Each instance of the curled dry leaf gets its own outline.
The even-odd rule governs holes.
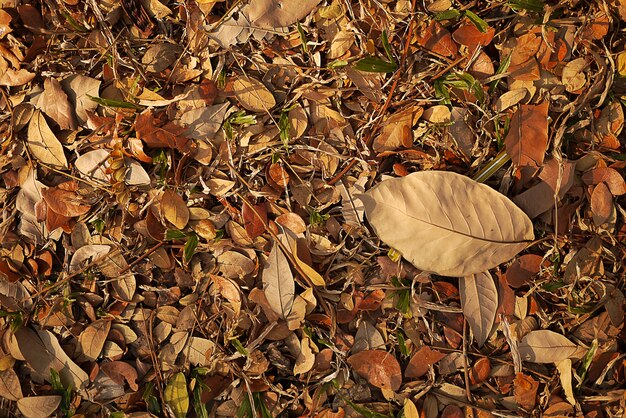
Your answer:
[[[612,195],[619,196],[626,193],[626,182],[620,173],[615,169],[608,167],[600,167],[591,170],[584,173],[582,177],[583,182],[589,185],[596,185],[602,182],[607,185]]]
[[[562,335],[549,330],[538,330],[532,331],[525,335],[519,345],[519,352],[523,360],[538,363],[554,363],[569,358],[577,352],[578,346]]]
[[[44,82],[44,90],[41,97],[39,99],[39,106],[43,112],[51,118],[62,129],[77,129],[77,123],[73,107],[71,106],[67,95],[62,88],[61,84],[55,78],[47,78]]]
[[[78,186],[75,181],[62,183],[58,186],[42,189],[41,193],[43,198],[46,203],[48,208],[58,214],[67,217],[76,217],[86,214],[91,208],[91,206],[83,204],[83,201],[77,192]]]
[[[484,272],[465,277],[459,281],[459,288],[461,303],[464,315],[470,327],[478,345],[482,346],[489,336],[491,332],[495,319],[498,306],[498,291],[493,279],[489,272]]]
[[[68,168],[67,160],[64,154],[63,146],[56,137],[48,125],[42,112],[37,109],[31,118],[28,129],[28,137],[27,146],[33,157],[46,164],[58,169]]]
[[[120,361],[112,361],[108,362],[104,362],[100,364],[100,370],[116,383],[123,386],[125,380],[128,383],[131,390],[136,391],[140,388],[136,382],[138,375],[136,369],[126,362]]]
[[[351,355],[347,361],[357,374],[364,378],[372,385],[378,388],[386,390],[398,390],[402,383],[402,371],[398,362],[394,356],[386,351],[378,350],[367,350]]]
[[[448,276],[467,276],[485,271],[509,260],[526,247],[534,238],[532,223],[524,213],[507,198],[487,186],[452,172],[425,171],[411,174],[405,177],[384,180],[361,196],[370,223],[379,237],[390,246],[401,252],[406,259],[422,270]]]
[[[521,373],[517,373],[514,382],[514,393],[516,402],[525,409],[530,411],[535,407],[536,401],[536,397],[539,386],[539,383],[531,376]]]
[[[62,397],[58,395],[53,395],[49,396],[36,396],[23,398],[17,401],[17,406],[21,413],[27,418],[47,418],[57,411],[62,399]]]

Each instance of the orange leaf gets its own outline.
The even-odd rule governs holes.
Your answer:
[[[162,120],[165,113],[161,113],[157,118],[151,110],[146,111],[137,115],[135,122],[135,128],[137,137],[145,142],[149,147],[156,148],[170,148],[178,150],[182,152],[189,152],[191,148],[189,139],[183,136],[184,128],[170,121]]]
[[[80,216],[86,213],[90,210],[91,206],[82,204],[82,198],[76,193],[77,185],[73,180],[69,182],[63,183],[56,187],[50,187],[41,191],[42,196],[46,203],[49,209],[65,217],[71,217]]]
[[[372,385],[378,388],[397,391],[400,387],[402,382],[402,371],[398,362],[394,356],[382,350],[365,350],[349,357],[347,361],[357,374],[366,379]]]
[[[477,46],[486,46],[490,44],[495,34],[495,28],[490,27],[486,32],[481,32],[473,23],[466,21],[452,34],[452,38],[458,43],[469,47],[470,51],[474,51]]]
[[[410,378],[418,378],[424,375],[428,372],[429,367],[435,364],[446,356],[446,355],[436,350],[432,350],[429,346],[422,346],[411,358],[405,370],[405,377]]]
[[[536,401],[536,396],[539,385],[531,376],[527,376],[522,373],[517,373],[514,382],[514,393],[516,402],[526,409],[531,410],[535,407]]]
[[[245,202],[242,208],[242,216],[244,224],[244,227],[251,240],[261,235],[265,232],[265,226],[268,222],[267,213],[267,208],[265,203],[256,204],[251,207]],[[260,220],[258,215],[262,218]]]
[[[428,50],[445,57],[456,57],[458,53],[458,46],[453,40],[449,31],[439,23],[435,21],[432,21],[429,26],[424,29],[417,37],[418,44]]]

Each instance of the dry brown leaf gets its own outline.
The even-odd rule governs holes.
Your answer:
[[[35,73],[32,73],[24,69],[15,70],[11,68],[7,68],[5,72],[0,76],[0,86],[7,86],[11,87],[24,85],[32,80],[36,75]]]
[[[432,349],[428,346],[423,346],[412,356],[404,372],[406,378],[417,378],[421,377],[427,373],[429,368],[445,357],[447,355]]]
[[[253,78],[242,76],[238,76],[232,83],[232,91],[242,107],[253,112],[267,112],[276,105],[276,100],[270,91],[259,81]]]
[[[120,385],[124,385],[124,381],[128,382],[131,390],[136,391],[140,388],[136,382],[138,375],[136,369],[126,362],[118,361],[108,361],[100,364],[100,370],[116,383]]]
[[[421,116],[423,111],[422,107],[418,106],[412,106],[394,114],[385,121],[380,134],[374,139],[373,146],[374,151],[379,152],[394,150],[401,147],[410,148],[413,144],[413,135],[412,128]]]
[[[189,221],[189,210],[183,199],[174,191],[169,189],[164,191],[161,201],[161,211],[165,219],[175,226],[178,230],[183,230]]]
[[[63,146],[56,137],[48,125],[42,112],[37,109],[30,120],[28,131],[28,137],[27,146],[33,157],[46,164],[58,169],[68,168],[67,160],[64,154]]]
[[[596,185],[603,182],[607,185],[610,191],[613,196],[619,196],[626,193],[626,182],[620,173],[615,169],[608,167],[601,167],[585,172],[582,176],[582,181],[589,185]]]
[[[506,281],[512,288],[518,288],[528,283],[540,270],[543,258],[541,256],[533,254],[526,254],[517,258],[506,271]]]
[[[514,164],[520,169],[522,177],[522,181],[525,182],[543,165],[544,157],[548,141],[548,101],[538,105],[521,105],[511,118],[511,123],[509,131],[505,139],[505,144],[506,150]]]
[[[61,129],[69,129],[73,130],[77,128],[77,123],[73,107],[71,106],[67,95],[62,88],[61,84],[55,78],[47,78],[44,82],[44,90],[38,102],[40,109],[54,121],[58,124]]]
[[[565,86],[567,91],[574,93],[579,91],[587,84],[587,78],[584,71],[589,65],[585,58],[577,58],[567,63],[562,72],[562,82]]]
[[[288,260],[277,243],[274,243],[262,273],[263,290],[270,306],[279,316],[282,319],[286,319],[291,311],[295,297],[295,283]]]
[[[111,321],[106,319],[100,319],[90,324],[80,335],[78,339],[81,347],[83,356],[89,360],[94,361],[99,357],[110,330],[111,326]]]
[[[426,49],[445,57],[456,57],[458,53],[458,46],[453,40],[449,31],[438,22],[433,20],[427,27],[422,30],[417,37],[417,42]]]
[[[82,125],[86,123],[88,119],[88,114],[95,111],[99,104],[88,96],[96,98],[99,97],[99,92],[101,81],[96,79],[79,74],[73,74],[61,81],[62,86],[74,108],[78,122]]]
[[[159,148],[169,148],[176,149],[182,152],[189,152],[191,148],[190,142],[188,138],[184,136],[184,128],[170,121],[164,120],[165,113],[160,113],[156,118],[151,108],[135,116],[135,129],[138,138],[145,142],[148,147]]]
[[[498,306],[498,291],[493,279],[489,272],[482,272],[471,276],[467,276],[459,280],[459,290],[463,312],[473,334],[478,346],[482,346],[489,336],[493,326]]]
[[[485,32],[481,32],[476,26],[476,25],[467,20],[452,34],[452,38],[458,43],[469,47],[470,51],[474,51],[475,48],[479,46],[486,46],[490,44],[495,34],[495,29],[491,27]]]
[[[487,186],[452,172],[425,171],[411,174],[405,177],[385,180],[360,197],[364,204],[368,219],[378,236],[389,245],[402,253],[404,257],[421,270],[449,276],[467,276],[485,271],[509,260],[528,245],[534,238],[532,223],[528,217],[507,198]]]
[[[58,395],[51,395],[49,396],[40,396],[28,397],[18,400],[17,405],[20,412],[27,418],[46,418],[50,416],[55,412],[61,403],[62,397]]]
[[[613,197],[608,187],[605,183],[600,183],[595,186],[591,195],[591,209],[593,213],[593,217],[595,225],[603,225],[610,217],[614,210]]]
[[[254,205],[251,208],[245,201],[242,208],[242,216],[246,232],[252,240],[262,235],[265,231],[265,227],[268,223],[267,212],[267,207],[265,203],[261,203]]]
[[[578,346],[562,335],[549,330],[538,330],[530,332],[524,336],[518,347],[521,356],[523,360],[538,363],[554,363],[570,357],[577,351]]]
[[[58,186],[42,189],[42,196],[46,203],[48,208],[60,215],[67,217],[74,217],[84,215],[90,210],[91,206],[83,204],[83,200],[76,192],[78,188],[78,184],[74,181],[69,181],[58,185]]]
[[[402,383],[402,371],[398,362],[394,356],[386,351],[378,350],[367,350],[351,355],[347,360],[349,365],[353,368],[354,372],[367,380],[371,385],[384,390],[390,390],[395,391],[399,389]]]
[[[9,368],[0,372],[0,396],[11,401],[16,401],[24,397],[23,395],[20,383],[20,380],[13,368]]]
[[[516,402],[524,408],[529,411],[535,407],[536,401],[536,397],[539,386],[538,382],[530,376],[522,373],[517,373],[514,382],[514,393]]]

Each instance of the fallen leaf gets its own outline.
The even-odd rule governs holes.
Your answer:
[[[41,193],[43,198],[46,203],[48,208],[56,213],[65,217],[76,217],[86,214],[91,208],[91,206],[83,204],[83,200],[76,192],[78,186],[75,181],[69,181],[58,185],[58,186],[42,189]]]
[[[303,337],[299,345],[299,350],[293,371],[294,375],[306,373],[312,369],[315,362],[315,356],[311,348],[312,342],[308,337]]]
[[[485,357],[476,361],[470,371],[471,384],[475,385],[485,381],[490,377],[491,371],[491,364],[489,358]]]
[[[418,120],[422,114],[423,110],[420,106],[412,106],[394,114],[385,121],[380,134],[374,139],[373,146],[374,151],[379,152],[394,150],[401,147],[410,148],[413,143],[413,136],[412,127]]]
[[[254,25],[263,28],[271,29],[288,26],[300,20],[310,13],[313,8],[319,4],[321,0],[302,0],[294,3],[288,0],[259,0],[249,4],[247,10],[244,10]]]
[[[253,112],[267,112],[277,104],[272,94],[262,83],[255,79],[243,76],[239,76],[232,82],[232,91],[242,107]]]
[[[595,186],[591,195],[591,209],[593,213],[593,217],[595,225],[602,225],[610,218],[614,208],[613,197],[608,187],[605,183],[600,183]]]
[[[23,398],[17,401],[17,406],[20,412],[27,418],[46,418],[50,416],[55,412],[61,403],[62,397],[57,395],[51,395],[49,396],[36,396]]]
[[[452,172],[425,171],[411,174],[405,177],[384,180],[360,197],[364,204],[368,219],[378,236],[389,245],[402,253],[404,257],[419,269],[446,276],[467,276],[485,271],[509,260],[526,247],[534,238],[532,223],[524,213],[505,197],[487,186]]]
[[[524,99],[528,94],[528,90],[524,88],[518,88],[506,92],[498,97],[494,106],[497,112],[502,112],[507,109],[514,106]]]
[[[626,182],[620,173],[615,169],[608,167],[599,167],[586,172],[582,175],[582,179],[585,184],[592,185],[596,185],[602,182],[606,184],[613,196],[619,196],[626,193]]]
[[[251,207],[246,203],[244,202],[242,209],[242,216],[246,232],[251,239],[254,239],[262,235],[265,231],[265,227],[268,223],[267,212],[267,207],[265,203],[256,204]]]
[[[31,81],[36,75],[36,74],[23,69],[16,70],[11,68],[7,68],[5,72],[0,76],[0,86],[6,86],[10,87],[21,86]]]
[[[69,129],[73,130],[77,128],[77,123],[73,106],[71,106],[67,95],[62,88],[61,84],[55,78],[47,78],[44,82],[44,90],[39,100],[39,105],[40,109],[63,129]]]
[[[405,370],[404,374],[406,378],[417,378],[421,377],[427,373],[430,367],[438,362],[446,356],[446,354],[440,352],[432,349],[428,346],[422,346],[411,358]]]
[[[572,363],[571,359],[565,359],[560,361],[556,362],[556,366],[559,373],[562,388],[568,402],[572,405],[576,406],[576,399],[573,391],[572,380]]]
[[[587,84],[587,78],[584,71],[589,65],[585,58],[577,58],[567,63],[563,69],[562,76],[562,82],[565,86],[567,91],[574,93],[582,89]]]
[[[73,106],[78,122],[82,125],[88,121],[88,116],[90,112],[94,112],[99,104],[90,97],[98,98],[101,81],[96,79],[79,74],[73,74],[61,81],[61,84],[70,101]]]
[[[554,363],[568,358],[574,354],[577,350],[578,346],[562,335],[549,330],[537,330],[530,332],[524,336],[518,347],[521,356],[523,360],[538,363]]]
[[[538,105],[521,105],[519,109],[512,115],[509,131],[505,139],[506,152],[508,153],[516,167],[520,169],[523,181],[526,182],[543,164],[548,141],[548,101]]]
[[[528,283],[540,271],[543,258],[541,256],[534,254],[526,254],[517,258],[506,271],[506,282],[512,287],[516,289]]]
[[[170,148],[178,150],[182,152],[189,152],[191,148],[189,139],[183,135],[185,129],[173,122],[164,120],[164,113],[160,113],[158,117],[155,116],[152,110],[149,109],[137,115],[134,126],[138,138],[145,142],[147,146],[154,148]]]
[[[13,368],[9,368],[0,372],[0,396],[11,401],[16,401],[24,397],[21,388],[20,380]]]
[[[452,33],[452,38],[458,43],[469,47],[470,51],[474,51],[479,46],[486,46],[490,44],[495,34],[495,28],[492,27],[488,28],[486,32],[482,32],[477,28],[475,24],[469,21],[465,21],[457,30]]]
[[[175,62],[179,58],[183,51],[183,48],[179,45],[168,43],[160,43],[151,46],[147,49],[141,61],[144,64],[147,71],[157,73],[163,71]]]
[[[57,169],[68,168],[67,162],[62,145],[53,133],[46,121],[41,111],[36,110],[31,118],[28,129],[28,137],[27,146],[30,152],[36,159]]]
[[[459,290],[462,308],[465,317],[467,321],[479,347],[482,346],[489,336],[493,326],[498,306],[498,291],[493,279],[489,272],[482,272],[471,276],[467,276],[459,280]]]
[[[438,22],[433,20],[427,27],[423,29],[417,37],[417,42],[426,49],[445,57],[456,57],[458,53],[458,47],[452,38],[449,31]]]
[[[184,418],[187,416],[187,412],[189,408],[189,395],[188,395],[186,378],[183,372],[179,372],[172,377],[168,383],[164,391],[164,401],[171,409],[175,418]]]
[[[536,402],[536,397],[539,386],[538,382],[530,376],[521,373],[517,373],[514,382],[514,393],[516,402],[528,411],[534,409]]]
[[[83,356],[92,361],[94,361],[100,356],[111,327],[111,320],[101,319],[96,321],[95,321],[82,331],[78,339],[81,347]]]
[[[398,362],[394,356],[386,351],[378,350],[367,350],[351,355],[347,360],[349,365],[353,368],[354,372],[367,380],[371,385],[384,390],[391,390],[395,391],[399,389],[402,383],[402,371]]]
[[[128,383],[131,390],[136,391],[140,388],[136,382],[138,375],[136,369],[126,362],[120,361],[108,361],[100,364],[100,370],[104,373],[116,383],[123,386],[125,380]]]
[[[275,242],[268,257],[266,266],[264,268],[262,274],[263,290],[272,309],[278,314],[281,319],[286,319],[291,311],[294,302],[295,294],[295,283],[288,260],[277,243]]]
[[[406,398],[405,398],[403,406],[402,413],[404,418],[420,418],[420,416],[416,406],[415,405],[410,399]]]
[[[190,337],[188,341],[188,346],[185,352],[190,363],[195,366],[208,366],[211,362],[212,357],[215,349],[215,344],[211,341],[207,339],[198,337]]]
[[[161,200],[161,211],[165,219],[174,225],[178,230],[183,230],[189,221],[189,210],[186,204],[179,194],[172,190],[169,189],[164,191]]]

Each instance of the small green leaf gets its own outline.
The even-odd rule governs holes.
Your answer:
[[[185,418],[189,407],[189,397],[187,389],[187,384],[185,376],[182,372],[179,372],[170,380],[165,389],[164,394],[164,402],[170,407],[176,418]]]
[[[301,42],[303,51],[304,53],[308,53],[308,48],[306,39],[306,35],[300,23],[298,21],[297,26],[297,28]]]
[[[203,385],[197,380],[193,391],[194,403],[194,409],[198,418],[209,418],[208,412],[204,403],[203,403],[201,398],[202,396]]]
[[[327,67],[332,69],[345,67],[346,65],[347,67],[348,63],[346,60],[337,60],[330,62],[327,66]]]
[[[234,338],[230,340],[231,343],[239,353],[247,357],[249,356],[249,352],[248,351],[237,338]]]
[[[518,12],[523,10],[525,11],[537,13],[542,13],[544,9],[544,3],[540,0],[509,0],[508,4],[514,11]]]
[[[166,240],[184,239],[187,235],[187,234],[179,230],[167,230],[165,236]]]
[[[381,38],[382,38],[382,41],[383,47],[388,58],[390,62],[393,62],[394,60],[392,53],[391,47],[389,42],[388,39],[387,31],[383,30]]]
[[[487,22],[486,22],[477,15],[471,11],[469,10],[464,11],[466,17],[480,30],[478,31],[485,33],[489,28],[489,26]]]
[[[195,253],[198,243],[198,237],[195,233],[190,235],[189,235],[188,239],[184,246],[184,252],[183,250],[184,260],[186,263],[189,262]]]
[[[461,12],[455,9],[450,9],[452,10],[447,10],[443,12],[438,13],[434,16],[434,20],[439,21],[448,20],[452,20],[456,19],[461,16]]]
[[[396,71],[398,67],[395,62],[389,62],[373,56],[369,56],[371,57],[366,57],[358,61],[354,64],[354,68],[360,71],[368,72],[383,73],[388,73]]]
[[[288,112],[284,111],[281,114],[278,125],[279,125],[280,136],[281,140],[286,149],[288,146],[291,138],[290,131],[290,126]]]

